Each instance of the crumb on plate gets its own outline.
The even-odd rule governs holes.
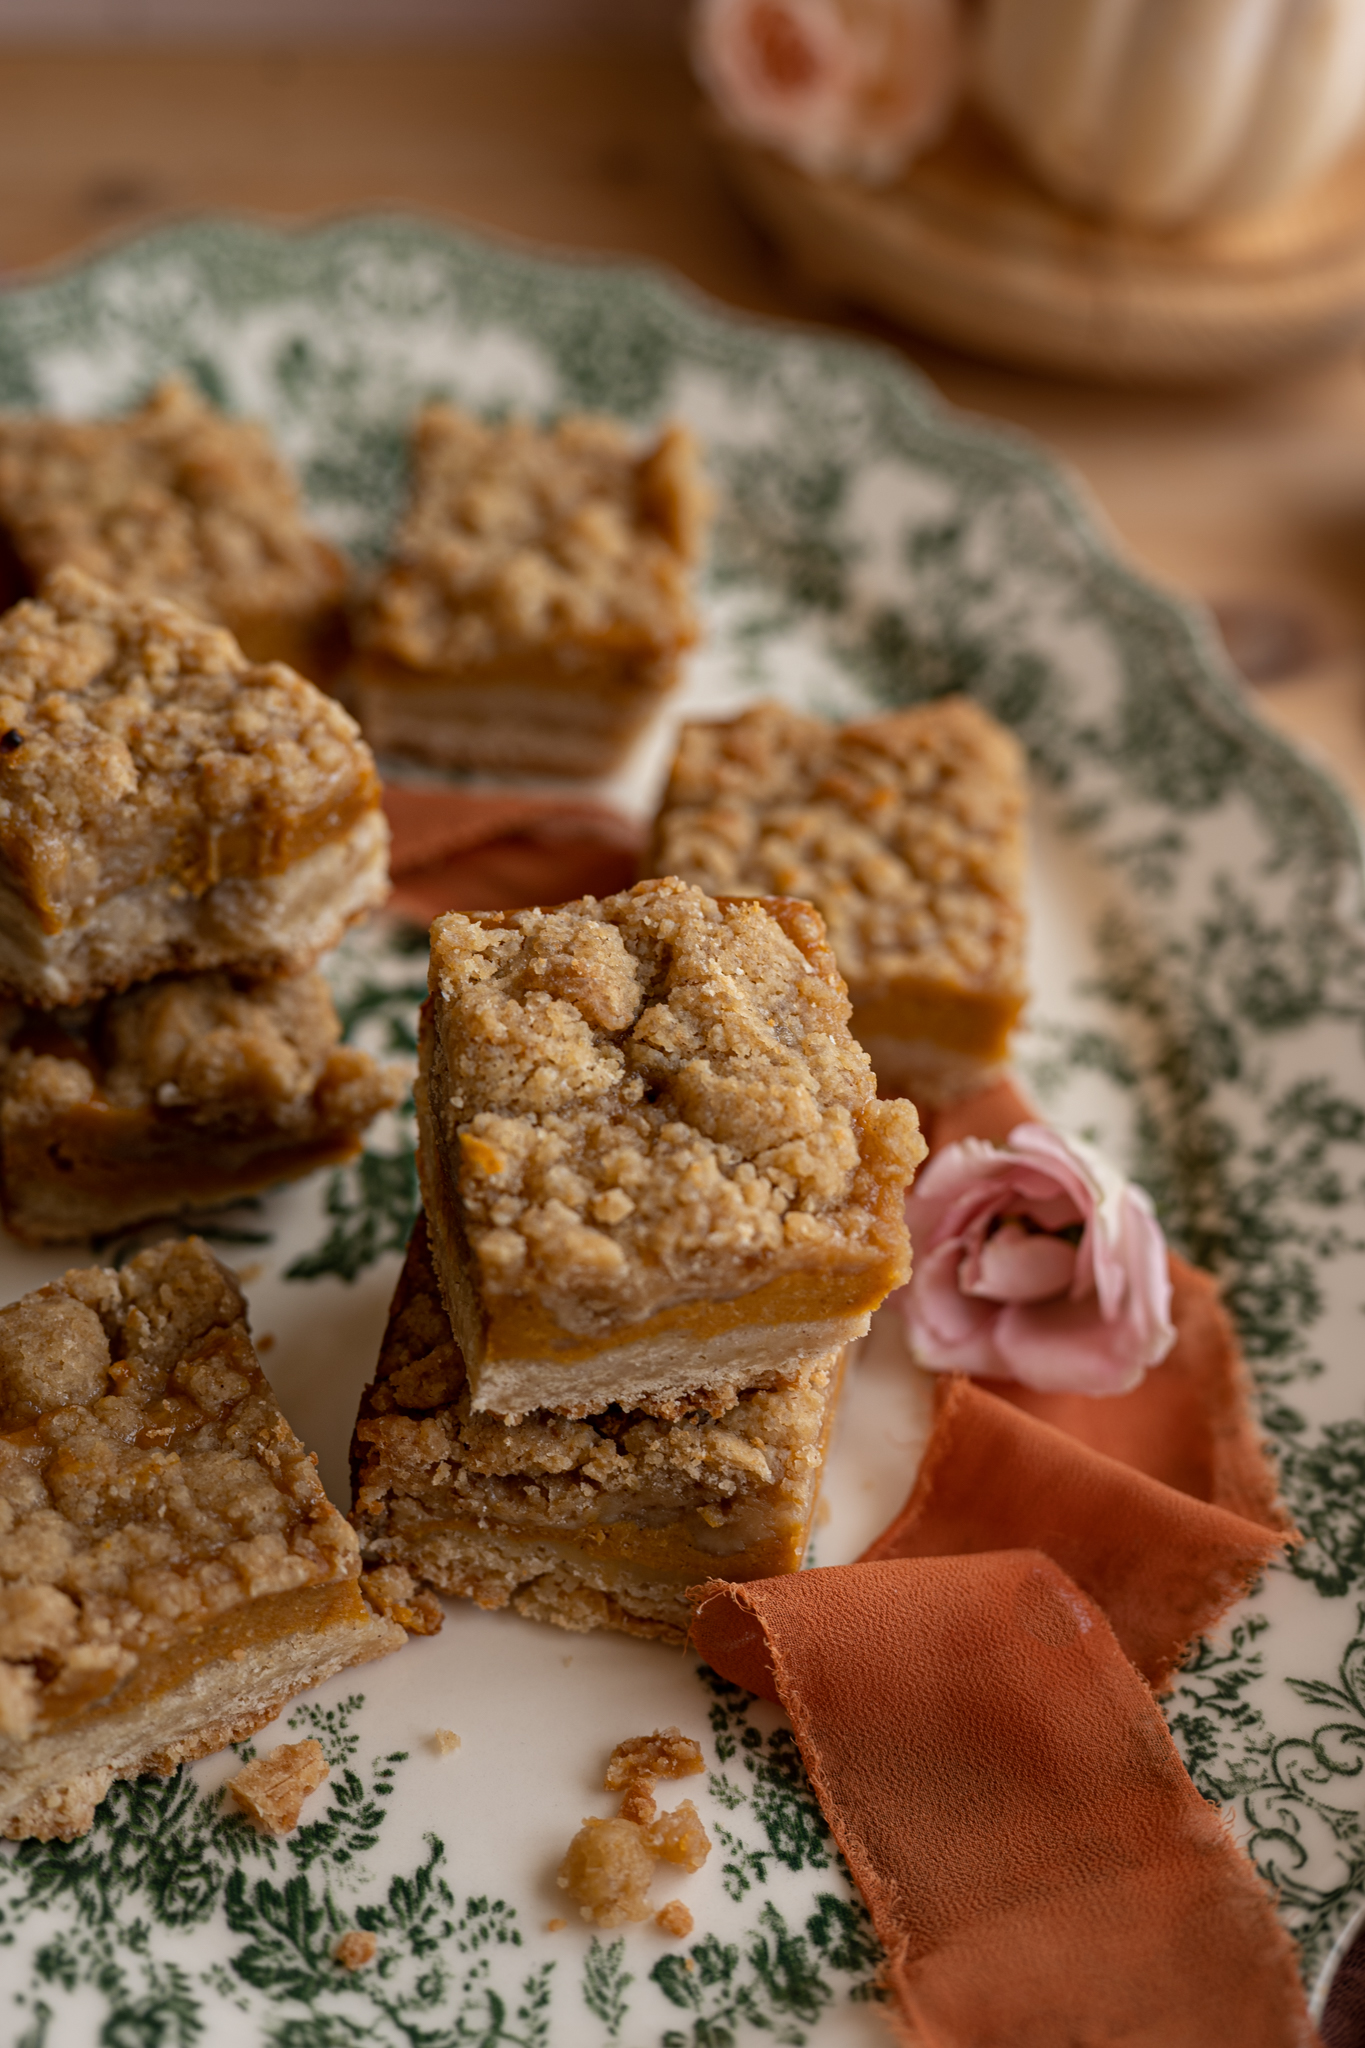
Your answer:
[[[324,1782],[330,1773],[318,1740],[311,1737],[299,1743],[278,1746],[269,1756],[255,1758],[228,1782],[225,1789],[259,1829],[271,1833],[289,1833],[298,1825],[304,1800]]]
[[[333,1959],[342,1967],[350,1971],[361,1969],[373,1961],[378,1947],[377,1938],[373,1932],[351,1929],[342,1934],[333,1947]]]

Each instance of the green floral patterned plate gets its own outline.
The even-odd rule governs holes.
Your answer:
[[[0,297],[0,403],[90,414],[124,407],[167,370],[183,369],[226,405],[265,416],[301,472],[318,521],[362,558],[381,546],[403,489],[403,427],[420,400],[441,393],[482,409],[602,407],[642,426],[672,413],[692,421],[708,446],[722,505],[686,710],[729,709],[767,692],[837,715],[967,689],[1019,732],[1034,764],[1035,1002],[1024,1047],[1025,1077],[1055,1118],[1099,1137],[1153,1190],[1172,1239],[1225,1280],[1305,1542],[1189,1664],[1167,1706],[1195,1782],[1222,1805],[1278,1895],[1312,1977],[1365,1892],[1365,1325],[1365,943],[1360,852],[1345,802],[1247,711],[1200,622],[1117,562],[1067,484],[1038,452],[950,414],[889,354],[728,317],[647,272],[551,262],[402,220],[372,218],[296,237],[223,222],[178,227]],[[114,1791],[84,1842],[5,1849],[0,1876],[0,2036],[26,2047],[505,2048],[724,2048],[756,2034],[827,2048],[885,2039],[875,2004],[876,1948],[779,1717],[667,1649],[458,1608],[440,1636],[321,1689],[285,1718],[323,1741],[333,1772],[296,1835],[263,1844],[216,1797],[232,1757]],[[207,1221],[215,1242],[244,1275],[272,1379],[335,1490],[415,1203],[411,1124],[393,1117],[357,1165]],[[710,1774],[697,1798],[717,1846],[704,1872],[677,1885],[697,1919],[688,1940],[547,1928],[564,1904],[552,1873],[582,1815],[611,1809],[599,1786],[605,1751],[620,1736],[672,1722],[708,1739]],[[831,1462],[818,1560],[851,1558],[902,1500],[923,1428],[924,1392],[882,1317],[853,1376]],[[350,940],[333,967],[351,1034],[379,1049],[409,1051],[424,969],[420,937],[386,925]],[[3,1248],[3,1299],[52,1277],[68,1259]],[[611,792],[646,811],[667,749],[661,734]],[[345,1928],[376,1935],[374,1962],[349,1974],[331,1956]],[[435,1753],[437,1726],[462,1735],[458,1753]]]

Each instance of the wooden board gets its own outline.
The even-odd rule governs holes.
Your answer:
[[[807,277],[918,330],[1001,361],[1117,382],[1172,384],[1256,376],[1365,334],[1365,149],[1358,150],[1309,191],[1255,218],[1162,236],[1111,226],[1070,211],[1043,193],[977,118],[967,117],[945,144],[893,186],[875,191],[849,182],[815,180],[715,122],[714,131],[733,184],[749,209]]]

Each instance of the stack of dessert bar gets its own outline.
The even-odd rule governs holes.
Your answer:
[[[687,1627],[686,1588],[711,1575],[745,1579],[796,1569],[803,1555],[846,1348],[909,1269],[902,1194],[924,1150],[912,1105],[878,1100],[868,1057],[848,1031],[848,997],[816,911],[794,900],[727,900],[667,877],[601,901],[435,921],[417,1094],[425,1218],[412,1239],[374,1382],[365,1395],[355,1437],[356,1524],[368,1557],[405,1566],[438,1589],[580,1629],[602,1626],[678,1640]]]
[[[356,617],[351,690],[362,727],[375,748],[460,770],[567,777],[601,776],[617,765],[678,680],[682,655],[698,636],[689,583],[707,523],[709,502],[691,435],[675,425],[643,451],[610,419],[575,415],[544,431],[522,420],[487,425],[447,405],[433,405],[420,414],[413,436],[411,501],[392,554]]]
[[[79,1239],[197,1204],[219,1203],[354,1153],[366,1122],[397,1097],[396,1078],[341,1044],[336,1015],[315,961],[387,894],[387,833],[373,761],[348,714],[287,667],[251,663],[230,633],[160,599],[125,596],[68,566],[0,618],[0,998],[0,1197],[9,1228],[34,1242]]]
[[[1025,1000],[1024,830],[1026,791],[1023,752],[1014,737],[970,699],[955,696],[840,728],[767,702],[728,722],[684,726],[655,831],[650,867],[656,874],[676,874],[716,894],[786,894],[806,898],[819,908],[853,1002],[852,1029],[869,1054],[883,1091],[902,1090],[923,1106],[969,1094],[996,1078]]]

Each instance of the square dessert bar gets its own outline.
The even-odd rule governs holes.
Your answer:
[[[125,599],[75,569],[51,576],[40,599],[21,602],[0,618],[0,991],[39,1006],[78,1005],[163,972],[230,968],[264,975],[304,969],[388,894],[387,832],[373,760],[352,719],[333,701],[283,665],[251,665],[228,633],[162,601]]]
[[[344,608],[348,577],[341,556],[306,526],[295,482],[260,424],[219,414],[183,381],[169,379],[140,409],[123,418],[79,422],[34,415],[0,414],[0,540],[7,544],[13,582],[6,601],[31,593],[58,567],[74,566],[132,596],[173,599],[202,620],[228,626],[254,661],[283,660],[313,678],[335,671],[345,647]]]
[[[673,878],[599,901],[590,897],[555,909],[441,917],[432,927],[430,987],[419,1040],[419,1163],[434,1263],[469,1377],[472,1410],[516,1418],[540,1409],[587,1418],[615,1404],[668,1418],[728,1409],[742,1391],[788,1385],[866,1330],[872,1311],[909,1273],[902,1193],[925,1149],[911,1104],[878,1101],[868,1057],[847,1030],[848,1001],[816,911],[792,900],[716,900]]]
[[[400,1070],[381,1068],[362,1050],[340,1046],[340,1028],[327,984],[316,971],[255,983],[221,973],[165,977],[78,1011],[43,1011],[0,1005],[0,1202],[8,1229],[30,1242],[62,1242],[106,1233],[190,1206],[214,1206],[354,1156],[367,1123],[403,1093]]]
[[[714,893],[801,896],[819,908],[852,1001],[852,1029],[871,1057],[880,1084],[932,1104],[983,1086],[1007,1055],[1011,1031],[1026,1000],[1024,881],[1025,774],[1021,749],[1011,734],[967,698],[951,697],[840,729],[773,703],[760,704],[731,722],[685,725],[656,827],[649,865],[654,873],[676,874]]]
[[[146,1250],[121,1270],[79,1269],[0,1310],[0,1834],[68,1839],[86,1831],[114,1778],[160,1772],[241,1739],[273,1718],[292,1696],[347,1666],[402,1646],[403,1630],[372,1612],[360,1594],[358,1539],[324,1494],[313,1458],[290,1430],[257,1363],[236,1282],[198,1239]]]
[[[600,776],[616,764],[678,678],[680,656],[698,635],[688,586],[709,504],[690,435],[673,426],[642,454],[610,420],[574,416],[543,432],[520,420],[488,426],[446,405],[433,405],[421,415],[414,431],[412,501],[390,560],[357,621],[353,700],[373,746],[452,768],[565,776]]]
[[[744,1580],[798,1570],[805,1552],[845,1355],[840,1349],[812,1359],[789,1387],[743,1393],[719,1421],[699,1412],[671,1421],[617,1406],[577,1420],[540,1410],[514,1423],[473,1411],[464,1360],[451,1328],[431,1262],[424,1219],[418,1221],[393,1303],[376,1376],[363,1398],[351,1453],[357,1500],[352,1515],[367,1563],[399,1564],[440,1591],[577,1630],[605,1627],[682,1642],[690,1619],[685,1590],[713,1576]]]

